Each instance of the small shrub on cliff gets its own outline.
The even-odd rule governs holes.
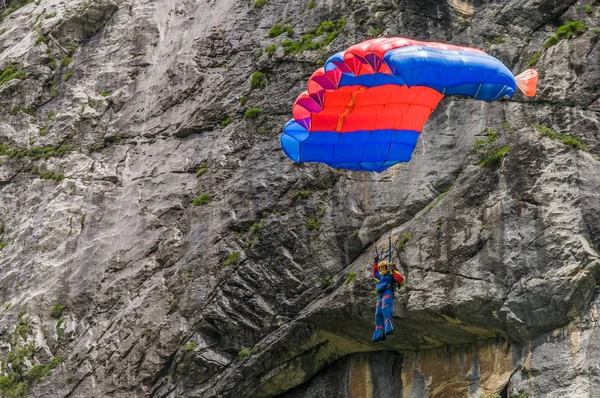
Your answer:
[[[310,190],[300,190],[296,192],[291,196],[291,200],[294,201],[301,198],[305,198],[309,197],[312,193],[312,191]]]
[[[290,38],[293,34],[293,30],[290,26],[284,25],[276,24],[268,31],[267,35],[269,38],[273,38],[279,36],[284,33],[287,33]]]
[[[562,40],[570,38],[576,34],[585,32],[585,26],[583,22],[579,21],[571,21],[564,24],[558,28],[556,34],[548,39],[547,39],[543,47],[548,48]]]
[[[14,79],[19,79],[23,80],[27,77],[25,73],[21,71],[13,64],[8,64],[5,69],[4,69],[0,75],[0,85],[2,85],[7,82]]]
[[[540,132],[540,137],[547,137],[555,140],[559,140],[568,145],[576,149],[579,149],[583,151],[588,151],[586,146],[580,141],[574,137],[564,134],[559,133],[545,126],[540,125],[535,123],[534,127]]]
[[[244,118],[247,119],[252,119],[257,117],[263,112],[258,108],[251,108],[247,110],[246,110],[244,114]]]
[[[410,240],[411,236],[411,234],[409,233],[404,233],[400,238],[397,243],[396,249],[398,253],[403,251],[405,247],[407,242]]]
[[[352,273],[349,273],[346,279],[345,283],[348,284],[356,278],[356,273],[354,272],[350,272]]]
[[[251,87],[252,89],[265,87],[267,83],[265,76],[263,73],[256,71],[251,76]]]
[[[193,202],[193,206],[197,207],[198,206],[202,205],[207,204],[211,201],[210,195],[206,194],[204,194],[194,198]]]
[[[307,227],[312,230],[316,230],[320,229],[320,224],[317,220],[313,218],[309,218],[307,221]]]
[[[230,254],[228,256],[225,260],[222,265],[225,267],[233,264],[237,264],[240,258],[240,253],[236,251],[237,252],[233,252]]]
[[[536,52],[528,62],[527,64],[530,68],[536,65],[539,60],[541,56],[540,52]]]
[[[479,161],[479,165],[483,167],[498,166],[510,148],[508,146],[500,147],[498,141],[498,131],[491,129],[487,129],[483,132],[486,134],[486,138],[482,139],[476,139],[473,145],[473,148]]]
[[[53,306],[50,312],[50,316],[55,319],[57,319],[61,318],[64,313],[66,309],[66,306],[59,302],[56,302]]]
[[[265,6],[267,2],[267,0],[256,0],[253,5],[255,9],[256,8],[259,8]]]

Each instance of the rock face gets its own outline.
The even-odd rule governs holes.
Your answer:
[[[387,0],[349,1],[40,0],[6,11],[0,30],[0,291],[3,303],[0,321],[1,394],[9,396],[56,397],[447,397],[594,397],[600,390],[598,304],[600,277],[600,116],[600,6],[585,1],[515,0],[504,2]],[[309,76],[331,54],[375,35],[408,37],[478,47],[502,60],[515,74],[534,64],[540,72],[539,94],[531,100],[520,95],[490,104],[459,97],[445,97],[426,125],[412,161],[379,174],[338,171],[322,165],[294,164],[282,154],[277,138]],[[380,344],[371,344],[375,301],[370,271],[374,247],[387,245],[389,236],[404,241],[397,258],[408,283],[397,293],[395,309],[396,334]],[[498,166],[482,167],[472,145],[485,139],[491,148],[510,147]],[[300,41],[308,33],[321,49],[307,50]],[[269,30],[277,24],[292,28],[280,36]],[[555,44],[544,45],[563,26]]]

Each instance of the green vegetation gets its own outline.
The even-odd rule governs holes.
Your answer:
[[[346,23],[345,18],[342,18],[336,22],[329,20],[322,23],[316,28],[311,29],[308,33],[301,36],[300,43],[289,39],[282,40],[281,44],[286,55],[301,52],[308,50],[318,50],[332,42],[341,32]]]
[[[371,26],[370,35],[372,37],[376,37],[380,36],[383,32],[383,30],[381,27],[373,26],[372,28]]]
[[[255,222],[250,228],[250,232],[257,235],[262,231],[263,226],[261,222]]]
[[[584,8],[584,10],[585,14],[589,14],[588,15],[593,13],[594,11],[594,7],[591,5],[586,5]]]
[[[59,302],[56,302],[51,309],[50,314],[51,318],[58,319],[62,317],[66,310],[66,306]]]
[[[54,180],[57,184],[65,178],[65,176],[61,173],[54,173],[50,171],[45,170],[41,170],[36,166],[31,170],[32,174],[38,174],[40,178],[45,179],[49,179]]]
[[[255,71],[251,76],[251,87],[252,89],[265,87],[267,83],[266,78],[264,74],[258,71]]]
[[[3,3],[7,6],[6,7],[2,13],[1,19],[0,22],[4,20],[8,15],[20,8],[34,1],[32,0],[10,0]]]
[[[527,64],[530,68],[536,65],[539,60],[541,56],[541,54],[540,52],[536,52],[528,62]]]
[[[170,311],[176,311],[178,308],[178,299],[173,299],[170,303],[169,305]]]
[[[0,144],[0,156],[7,156],[13,158],[19,158],[28,157],[32,160],[37,160],[42,158],[46,159],[54,157],[61,157],[77,148],[75,145],[62,145],[58,147],[53,147],[49,146],[43,147],[33,147],[29,148],[23,147],[13,147],[7,144]]]
[[[312,230],[316,230],[320,229],[320,224],[317,220],[313,218],[309,218],[307,221],[307,227]]]
[[[2,85],[7,82],[14,79],[19,79],[23,80],[27,77],[25,73],[21,71],[13,64],[8,64],[5,68],[0,75],[0,85]]]
[[[398,253],[403,251],[407,242],[410,240],[411,236],[411,234],[409,233],[403,233],[397,243],[396,248],[396,249]]]
[[[42,35],[39,35],[36,39],[34,43],[34,46],[36,46],[43,42],[45,42],[47,40],[46,36]]]
[[[187,352],[194,351],[198,346],[197,342],[191,341],[183,348],[183,351]]]
[[[259,58],[263,55],[263,49],[259,49],[255,57],[256,58],[258,59]]]
[[[301,198],[305,198],[309,197],[312,193],[312,191],[310,190],[300,190],[296,192],[291,196],[291,200],[294,201]]]
[[[274,44],[270,45],[267,45],[265,48],[265,50],[267,54],[269,57],[273,55],[275,53],[277,46]]]
[[[66,81],[68,81],[73,75],[73,73],[72,72],[68,72],[63,76],[63,80]]]
[[[60,61],[61,68],[62,67],[68,67],[71,62],[72,62],[72,58],[70,57],[63,57]]]
[[[579,21],[570,21],[558,28],[556,34],[548,39],[547,39],[543,47],[548,48],[562,40],[570,38],[576,34],[585,32],[585,26],[583,22]]]
[[[55,11],[51,13],[44,16],[46,17],[43,18],[47,19],[50,19],[56,16],[57,14],[57,12]]]
[[[224,127],[228,126],[231,122],[232,120],[230,116],[228,116],[221,122],[221,126]]]
[[[37,382],[46,375],[52,370],[59,364],[65,360],[66,358],[62,356],[58,356],[53,358],[47,365],[42,364],[36,365],[31,368],[28,374],[28,379],[33,383]]]
[[[540,133],[540,137],[547,137],[552,139],[559,140],[568,145],[576,149],[579,149],[583,151],[588,151],[586,147],[582,142],[575,138],[571,136],[564,134],[559,133],[547,127],[538,124],[534,124],[534,126]]]
[[[197,207],[198,206],[208,204],[210,201],[211,203],[211,197],[207,194],[202,194],[204,195],[197,196],[193,201],[193,206]]]
[[[250,108],[244,112],[244,119],[252,119],[257,117],[263,112],[258,108]]]
[[[499,166],[503,158],[508,152],[510,148],[507,146],[500,147],[498,141],[499,133],[495,130],[487,128],[484,132],[486,135],[486,139],[476,139],[473,145],[473,148],[478,159],[480,166],[485,167]]]
[[[207,163],[202,161],[200,169],[197,170],[196,174],[196,178],[200,177],[201,176],[207,171],[208,171]]]
[[[231,253],[227,257],[222,264],[225,268],[226,267],[233,264],[237,264],[239,261],[240,257],[240,253],[236,251]]]
[[[316,7],[316,2],[314,0],[310,0],[307,6],[307,10],[310,10]]]
[[[268,31],[267,35],[270,39],[271,38],[277,37],[286,32],[289,37],[290,37],[294,34],[293,30],[290,26],[284,25],[276,24]]]
[[[600,28],[592,28],[591,31],[596,38],[600,37]]]
[[[348,284],[356,278],[356,273],[354,272],[350,272],[352,273],[349,273],[346,279],[345,283]]]
[[[245,96],[241,96],[243,97],[240,97],[239,101],[241,106],[244,106],[247,102],[247,97]]]
[[[256,0],[253,5],[255,9],[256,8],[259,8],[264,6],[267,2],[267,0]]]
[[[102,90],[99,94],[103,97],[107,97],[109,94],[109,92],[105,90]]]
[[[241,349],[238,353],[239,358],[240,360],[243,359],[249,355],[253,351],[250,349]]]

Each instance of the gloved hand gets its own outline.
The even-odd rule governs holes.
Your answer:
[[[379,257],[377,256],[374,257],[374,262],[378,263],[379,261]]]

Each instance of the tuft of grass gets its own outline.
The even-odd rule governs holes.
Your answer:
[[[538,124],[534,124],[534,126],[540,133],[540,137],[547,137],[552,139],[559,140],[568,145],[574,148],[587,152],[588,150],[586,146],[580,141],[574,137],[566,134],[562,134],[555,131],[547,127]]]
[[[232,120],[230,116],[228,116],[221,122],[221,126],[224,127],[228,126],[231,122]]]
[[[594,10],[594,7],[591,5],[586,5],[584,8],[584,10],[585,14],[589,14],[587,15],[593,14]]]
[[[257,235],[262,231],[263,226],[261,222],[255,222],[250,228],[250,232]]]
[[[495,167],[500,165],[503,158],[509,152],[510,148],[509,146],[504,146],[491,154],[480,162],[480,166],[485,167]]]
[[[290,37],[294,34],[293,30],[290,26],[284,25],[276,24],[271,28],[270,28],[267,34],[268,37],[271,38],[277,37],[285,33]]]
[[[243,359],[249,355],[253,351],[249,349],[241,349],[238,353],[240,360]]]
[[[546,49],[557,43],[562,40],[570,38],[576,34],[585,32],[586,28],[584,23],[580,21],[569,21],[558,28],[556,34],[545,41],[544,46]]]
[[[251,75],[251,87],[252,89],[265,87],[267,83],[265,75],[261,72],[257,71]]]
[[[353,281],[356,277],[356,273],[354,272],[350,272],[352,273],[349,273],[346,279],[345,283],[348,284]]]
[[[486,167],[498,166],[510,148],[507,146],[500,147],[498,141],[499,133],[495,130],[487,128],[484,132],[486,134],[486,138],[482,139],[476,139],[473,145],[473,148],[479,161],[479,166]]]
[[[541,54],[540,52],[536,52],[528,62],[527,64],[530,68],[536,65],[539,60],[541,56]]]
[[[47,40],[46,36],[42,35],[39,35],[36,39],[34,43],[34,46],[36,46],[43,42],[45,42]]]
[[[198,346],[197,342],[191,341],[183,348],[183,351],[187,352],[194,351]]]
[[[307,6],[307,10],[310,10],[316,7],[316,2],[314,0],[310,0]]]
[[[179,305],[178,299],[173,299],[170,303],[169,305],[170,311],[176,311],[178,308],[178,303]]]
[[[204,195],[197,196],[193,201],[193,206],[197,207],[198,206],[208,204],[210,201],[211,203],[211,197],[207,194],[202,194]]]
[[[72,62],[72,58],[70,57],[63,57],[60,61],[61,68],[62,67],[66,67]]]
[[[62,317],[66,310],[66,306],[59,302],[55,302],[55,303],[51,309],[50,314],[51,318],[58,319]]]
[[[312,191],[310,190],[300,190],[296,192],[291,196],[291,200],[293,201],[300,198],[305,198],[309,197],[312,193]]]
[[[252,119],[257,117],[263,112],[258,108],[250,108],[244,112],[244,119]]]
[[[309,218],[307,221],[307,227],[312,230],[316,230],[320,229],[320,224],[317,220],[313,218]]]
[[[63,80],[66,81],[68,81],[73,75],[73,73],[72,72],[68,72],[63,76]]]
[[[273,55],[275,53],[277,46],[274,44],[270,45],[267,45],[265,48],[265,50],[267,54],[269,57]]]
[[[240,97],[239,101],[241,106],[244,106],[247,102],[247,97],[245,96],[241,96],[243,97]]]
[[[23,80],[27,77],[25,73],[21,71],[13,64],[8,64],[5,68],[0,75],[0,85],[2,85],[7,82],[14,79],[19,79]]]
[[[222,264],[225,268],[226,267],[233,264],[237,264],[239,261],[240,257],[240,253],[236,251],[229,254]]]
[[[309,50],[319,50],[333,41],[341,32],[346,23],[345,17],[335,22],[330,20],[322,22],[317,28],[313,28],[310,32],[301,36],[300,42],[288,39],[283,40],[281,44],[286,55],[303,52]]]
[[[267,0],[256,0],[253,5],[254,8],[259,8],[265,6],[267,2]]]
[[[208,171],[208,168],[206,162],[202,162],[201,164],[201,168],[197,170],[196,174],[196,178],[200,177],[201,176],[206,172]]]
[[[401,252],[403,251],[405,247],[407,242],[410,240],[411,236],[411,234],[409,233],[403,233],[398,241],[396,247],[397,252]]]

